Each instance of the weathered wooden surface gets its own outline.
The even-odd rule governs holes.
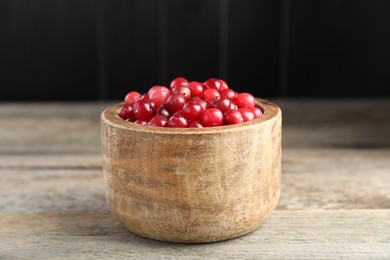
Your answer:
[[[33,104],[0,104],[0,259],[180,259],[184,258],[199,259],[390,259],[390,100],[274,100],[283,110],[282,193],[277,209],[259,229],[249,235],[223,242],[197,245],[187,245],[164,243],[142,238],[127,231],[109,214],[104,197],[104,186],[101,169],[100,112],[111,103]]]
[[[287,211],[277,211],[258,229],[251,233],[241,237],[216,243],[188,245],[163,242],[142,238],[127,231],[108,213],[74,212],[12,213],[2,213],[0,220],[0,259],[184,259],[308,259],[390,259],[390,211],[383,210],[319,211]]]

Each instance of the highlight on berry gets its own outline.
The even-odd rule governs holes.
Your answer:
[[[118,116],[124,120],[133,123],[148,126],[183,128],[198,128],[237,124],[249,121],[262,116],[263,112],[260,108],[255,105],[255,99],[252,94],[245,92],[236,92],[228,86],[227,82],[221,79],[214,78],[210,78],[203,82],[197,81],[189,81],[183,77],[176,77],[170,83],[169,87],[158,85],[152,86],[147,92],[142,94],[136,91],[131,91],[124,97],[124,104],[118,111]]]

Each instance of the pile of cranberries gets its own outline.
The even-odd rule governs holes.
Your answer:
[[[197,128],[236,124],[252,120],[262,115],[262,111],[255,105],[255,100],[254,96],[246,92],[238,93],[231,89],[224,80],[215,78],[210,78],[203,82],[193,81],[189,82],[186,78],[178,77],[171,81],[170,88],[157,85],[150,88],[147,93],[141,94],[135,91],[129,92],[125,97],[125,102],[118,112],[118,116],[124,120],[138,124],[152,126],[164,127],[189,128],[187,127]]]

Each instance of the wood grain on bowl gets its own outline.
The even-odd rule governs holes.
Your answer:
[[[261,99],[257,99],[257,104],[264,112],[263,116],[251,121],[234,125],[193,129],[167,128],[142,126],[124,121],[116,115],[121,104],[117,104],[106,109],[101,115],[102,131],[102,144],[103,164],[107,203],[113,215],[127,228],[134,233],[154,239],[174,242],[197,243],[219,241],[243,235],[257,229],[277,205],[280,194],[281,168],[281,134],[282,126],[281,111],[277,105]]]

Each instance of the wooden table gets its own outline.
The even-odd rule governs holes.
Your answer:
[[[105,204],[100,149],[100,112],[111,103],[58,103],[38,104],[6,103],[0,104],[0,259],[202,259],[390,259],[390,99],[372,100],[272,100],[283,109],[283,168],[281,197],[277,208],[266,222],[257,230],[245,236],[217,243],[192,245],[168,243],[142,238],[127,231],[110,214]]]

